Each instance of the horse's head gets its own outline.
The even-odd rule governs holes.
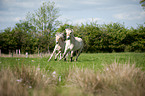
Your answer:
[[[55,37],[56,35],[56,43],[57,45],[60,41],[64,41],[64,34],[62,33],[56,33]]]
[[[68,29],[64,29],[66,30],[66,39],[70,39],[71,37],[72,36],[73,36],[72,32],[73,34],[73,28],[72,30]]]

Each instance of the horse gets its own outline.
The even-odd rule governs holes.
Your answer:
[[[83,48],[84,44],[82,39],[78,37],[75,37],[73,34],[73,30],[68,29],[64,29],[66,30],[66,40],[67,38],[65,48],[62,58],[58,59],[60,60],[64,58],[69,51],[71,51],[71,57],[70,61],[72,62],[73,57],[73,53],[76,51],[78,51],[78,53],[76,57],[75,61],[77,61],[78,57],[80,54]]]
[[[62,33],[57,33],[55,34],[56,38],[56,44],[52,54],[51,55],[48,61],[49,62],[54,54],[55,53],[56,53],[55,58],[55,62],[57,59],[57,57],[60,53],[60,59],[61,57],[61,53],[65,52],[64,51],[65,45],[64,34]]]

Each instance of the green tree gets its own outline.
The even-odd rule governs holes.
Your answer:
[[[55,8],[55,4],[54,2],[50,3],[52,2],[44,2],[40,8],[38,8],[38,10],[33,13],[30,13],[30,11],[27,15],[27,21],[31,21],[28,23],[30,23],[37,28],[37,31],[44,35],[49,33],[50,32],[54,32],[59,25],[60,24],[60,20],[59,22],[58,19],[59,15],[60,17],[58,8]],[[44,32],[47,30],[48,33]]]
[[[143,8],[145,8],[145,0],[140,0],[140,3]]]
[[[16,49],[21,49],[22,52],[26,52],[26,51],[30,53],[33,53],[34,52],[34,48],[36,43],[35,44],[36,40],[34,35],[33,37],[34,32],[32,31],[35,29],[33,25],[32,27],[32,25],[27,22],[29,21],[20,21],[18,24],[17,22],[13,30],[14,32],[14,38],[15,38],[17,42],[17,46]]]
[[[40,8],[36,11],[33,13],[28,13],[27,17],[27,21],[29,21],[29,23],[33,25],[36,29],[35,35],[37,39],[38,49],[43,49],[45,45],[46,48],[45,52],[47,49],[49,52],[49,48],[52,49],[50,48],[54,46],[53,41],[54,43],[54,34],[60,24],[60,20],[59,22],[58,19],[59,15],[60,17],[58,8],[55,7],[55,3],[53,2],[44,2]],[[45,42],[43,46],[42,43],[43,42],[39,42],[41,41]],[[43,36],[43,40],[42,39]]]
[[[14,31],[9,27],[5,29],[4,32],[0,33],[0,39],[1,37],[0,42],[0,47],[4,53],[8,53],[9,50],[11,50],[11,51],[15,49],[17,45],[17,43],[14,37]]]

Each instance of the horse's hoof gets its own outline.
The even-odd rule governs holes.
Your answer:
[[[76,61],[77,61],[77,59],[73,60]]]
[[[74,60],[70,59],[70,63],[71,62]]]
[[[66,58],[63,60],[66,61]]]

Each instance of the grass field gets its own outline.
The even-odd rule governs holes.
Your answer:
[[[136,64],[136,66],[142,68],[140,69],[145,70],[145,53],[94,53],[90,54],[92,53],[85,54],[87,53],[82,53],[84,54],[81,54],[77,62],[69,62],[69,60],[66,61],[66,62],[62,60],[60,61],[54,61],[54,58],[52,58],[50,62],[46,61],[50,58],[48,57],[49,56],[40,58],[38,57],[34,58],[14,57],[13,58],[11,57],[3,58],[5,57],[0,57],[0,67],[5,67],[10,66],[21,65],[38,66],[39,64],[40,68],[46,68],[46,70],[49,69],[53,71],[54,70],[58,72],[60,72],[64,70],[66,70],[71,67],[76,66],[82,68],[88,68],[96,70],[102,68],[102,65],[107,64],[105,65],[111,64],[115,62],[123,64],[125,63]]]
[[[24,96],[59,96],[75,96],[73,95],[80,96],[110,96],[107,94],[111,94],[111,96],[143,96],[145,88],[145,80],[144,76],[145,64],[145,53],[87,53],[82,53],[79,58],[77,62],[61,61],[54,61],[54,57],[50,62],[47,61],[49,57],[42,56],[42,58],[38,57],[34,58],[14,57],[0,57],[0,69],[1,67],[0,76],[0,96],[4,95],[11,96],[18,96],[22,94],[22,92]],[[114,75],[117,73],[119,75]],[[20,90],[20,88],[24,90]]]

